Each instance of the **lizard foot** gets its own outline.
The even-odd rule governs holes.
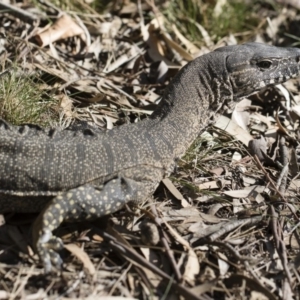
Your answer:
[[[114,212],[120,209],[129,201],[136,201],[144,189],[144,185],[128,178],[120,178],[120,177],[107,182],[104,186],[102,190],[97,189],[90,185],[84,185],[61,194],[52,199],[38,217],[33,227],[33,241],[37,252],[45,268],[45,272],[50,272],[52,265],[59,268],[63,262],[57,252],[63,248],[63,242],[59,239],[51,234],[63,221],[70,222],[76,222],[95,219]]]
[[[61,239],[52,235],[52,232],[49,230],[43,230],[43,231],[37,241],[35,247],[36,245],[36,250],[39,256],[39,257],[43,264],[45,273],[49,273],[52,269],[52,266],[60,270],[62,265],[62,260],[58,252],[59,251],[63,249],[63,243]]]

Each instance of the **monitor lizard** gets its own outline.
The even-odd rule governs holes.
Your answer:
[[[284,82],[290,78],[300,76],[300,48],[281,48],[258,43],[223,47],[195,59],[181,69],[167,88],[159,105],[150,117],[138,123],[124,125],[105,132],[95,128],[82,128],[70,127],[64,130],[56,129],[43,129],[34,125],[13,126],[0,120],[0,161],[2,166],[0,170],[0,212],[41,212],[33,227],[33,239],[36,250],[47,273],[55,266],[59,267],[62,262],[58,252],[63,246],[62,240],[51,233],[64,221],[71,222],[94,219],[115,212],[123,207],[126,203],[142,201],[153,194],[161,180],[173,171],[176,159],[182,156],[194,140],[208,125],[213,123],[217,115],[223,112],[226,106],[231,106],[240,99],[255,93],[266,86]]]

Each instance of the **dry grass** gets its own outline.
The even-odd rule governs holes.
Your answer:
[[[119,296],[128,299],[213,299],[299,299],[299,261],[298,198],[299,180],[295,177],[298,171],[295,155],[299,121],[299,81],[295,80],[280,90],[271,87],[242,106],[246,114],[236,113],[241,123],[250,118],[247,128],[235,133],[220,130],[220,126],[210,127],[193,145],[180,161],[171,181],[164,181],[155,194],[153,199],[90,224],[65,224],[55,233],[63,238],[66,248],[62,254],[65,265],[63,271],[45,276],[36,256],[30,248],[30,225],[34,217],[25,215],[5,216],[7,224],[0,227],[0,299],[95,299]],[[292,30],[300,21],[292,6],[282,11],[282,6],[270,1],[249,6],[250,1],[233,1],[229,7],[220,7],[218,22],[227,21],[217,30],[215,20],[203,19],[203,12],[217,13],[214,1],[169,1],[170,6],[143,0],[141,5],[128,1],[113,1],[99,14],[96,2],[90,5],[78,0],[70,2],[40,1],[33,4],[17,3],[22,12],[7,11],[0,16],[0,51],[3,74],[0,78],[0,116],[14,124],[31,123],[64,127],[74,122],[85,121],[105,129],[143,119],[154,110],[166,86],[182,65],[195,57],[221,45],[232,44],[249,39],[285,45],[295,42],[290,37],[298,34]],[[269,146],[264,166],[249,154],[244,139],[255,139],[261,135],[268,137]],[[62,27],[67,29],[59,40],[48,43],[42,37],[41,28],[56,22],[63,11],[70,17]],[[283,171],[284,161],[295,159],[287,173]],[[237,12],[240,16],[233,24],[227,24],[229,11],[232,19]],[[286,94],[287,90],[293,96],[292,102]],[[241,18],[241,12],[249,14]]]

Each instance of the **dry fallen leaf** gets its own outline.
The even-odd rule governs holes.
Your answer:
[[[262,136],[259,137],[261,138],[254,139],[250,141],[249,142],[249,151],[253,156],[256,155],[262,163],[263,162],[265,161],[265,156],[262,154],[265,153],[266,155],[267,151],[267,143],[266,139]]]
[[[181,55],[181,57],[188,61],[194,60],[193,59],[193,58],[188,52],[175,42],[169,38],[166,34],[162,32],[161,34],[164,40],[169,47],[173,49]]]
[[[9,299],[10,298],[9,295],[10,295],[7,291],[1,290],[0,291],[0,299]]]
[[[0,214],[0,226],[4,225],[6,222],[5,223],[5,219],[3,215],[4,214]],[[0,297],[0,299],[1,299],[1,298]]]
[[[10,225],[7,227],[9,236],[19,248],[23,253],[27,253],[28,248],[27,247],[27,242],[24,238],[19,228]]]
[[[198,187],[200,190],[204,190],[208,189],[211,190],[215,189],[219,189],[219,185],[218,185],[217,181],[208,181],[210,182],[205,182],[198,185]],[[230,184],[230,181],[225,181],[223,184],[225,185],[226,184]]]
[[[63,14],[54,24],[45,30],[35,36],[35,38],[37,42],[40,47],[44,47],[58,40],[80,35],[84,38],[84,32],[82,28],[69,16],[67,14]]]
[[[276,121],[280,131],[289,137],[292,138],[292,137],[289,133],[284,127],[281,123],[281,122],[278,115],[279,112],[277,110],[276,117]]]
[[[236,139],[240,141],[245,145],[248,146],[249,141],[252,139],[251,135],[246,131],[238,125],[235,122],[224,116],[220,116],[214,125],[216,127],[220,129],[224,130],[231,135]]]
[[[184,44],[187,49],[193,56],[199,53],[200,51],[200,49],[194,45],[194,44],[181,34],[181,33],[178,29],[175,24],[172,24],[172,28],[175,34],[180,41]]]
[[[218,263],[220,274],[221,276],[225,276],[230,266],[227,262],[228,260],[225,254],[221,252],[218,252]]]
[[[177,200],[181,201],[182,207],[190,207],[191,205],[185,200],[183,196],[179,191],[174,185],[169,178],[166,178],[162,180],[163,183],[166,187]]]
[[[186,248],[188,257],[188,261],[187,261],[184,269],[183,278],[190,283],[194,283],[195,279],[195,276],[199,274],[200,268],[199,261],[197,256],[193,249],[190,247],[189,243],[182,238],[168,223],[164,222],[165,226],[166,225],[170,232],[183,247]]]
[[[61,99],[60,100],[59,106],[63,113],[66,117],[73,117],[74,115],[72,108],[73,108],[73,101],[65,94],[61,94],[61,95],[57,97]]]
[[[231,119],[242,128],[247,131],[247,127],[249,122],[250,115],[249,111],[245,110],[251,105],[251,101],[247,99],[243,99],[236,105],[234,111],[233,111]]]
[[[269,191],[270,190],[266,187],[265,186],[253,185],[254,186],[247,187],[244,189],[240,190],[224,191],[223,193],[228,196],[234,198],[244,198],[252,196],[253,197],[257,195],[258,194]]]
[[[70,81],[75,80],[79,77],[77,76],[79,75],[75,74],[72,75],[59,69],[45,66],[39,63],[34,63],[33,65],[39,69],[45,72],[61,79],[65,81],[66,82]]]
[[[150,262],[154,264],[158,267],[161,267],[162,262],[161,259],[157,253],[155,253],[152,249],[148,248],[141,247],[139,248],[144,257],[146,258],[148,262]],[[160,277],[147,268],[143,268],[143,270],[148,277],[153,287],[157,287],[160,283],[161,282]]]
[[[75,244],[65,244],[64,247],[66,249],[79,259],[83,264],[84,266],[88,271],[91,275],[95,274],[95,270],[96,271],[94,266],[86,252],[84,251],[79,247]]]

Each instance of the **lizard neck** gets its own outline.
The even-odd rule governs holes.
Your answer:
[[[152,125],[150,131],[159,139],[163,139],[169,146],[169,153],[174,159],[182,156],[198,135],[213,121],[216,114],[222,108],[223,104],[233,101],[233,94],[226,70],[225,61],[223,66],[215,66],[210,58],[210,53],[183,67],[167,89],[158,108],[150,117]],[[222,70],[222,74],[219,70]]]

